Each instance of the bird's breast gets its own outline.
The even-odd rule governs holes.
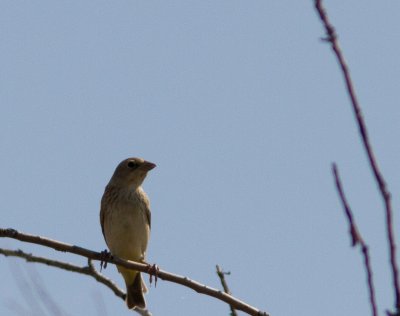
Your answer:
[[[145,254],[149,238],[150,230],[149,224],[146,215],[146,207],[149,207],[139,199],[131,198],[126,199],[117,199],[107,207],[104,220],[104,234],[111,253],[119,257],[136,261],[141,261],[145,259]]]

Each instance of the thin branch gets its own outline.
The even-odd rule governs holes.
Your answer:
[[[349,231],[351,238],[352,242],[352,246],[360,245],[361,250],[363,255],[364,263],[367,276],[367,280],[369,293],[370,303],[373,316],[378,316],[373,279],[373,274],[370,261],[369,250],[367,245],[364,241],[360,234],[355,222],[351,209],[347,200],[344,193],[336,164],[332,164],[332,171],[335,181],[336,188],[338,192],[344,210],[349,224]]]
[[[101,261],[105,261],[109,263],[113,263],[121,266],[143,272],[151,275],[154,274],[153,269],[150,269],[148,264],[144,264],[119,258],[114,256],[106,259],[102,253],[93,251],[85,248],[49,239],[44,237],[21,233],[13,229],[4,229],[0,228],[0,237],[6,237],[15,239],[26,242],[42,245],[60,251],[72,253],[94,260]],[[240,310],[250,315],[261,316],[269,316],[269,314],[254,307],[228,294],[195,281],[188,278],[161,270],[157,270],[156,274],[158,278],[185,286],[194,290],[194,291],[214,297],[226,303],[235,307],[235,309]]]
[[[96,271],[90,259],[88,261],[88,266],[83,266],[83,267],[64,262],[36,256],[26,253],[21,250],[15,250],[1,249],[0,247],[0,254],[3,254],[5,256],[10,256],[22,258],[28,262],[32,262],[39,263],[58,268],[69,271],[83,274],[88,275],[94,278],[99,282],[102,283],[111,289],[114,293],[117,296],[124,300],[126,295],[118,286],[109,279],[105,277]]]
[[[231,293],[225,279],[225,275],[227,275],[231,273],[229,272],[225,272],[220,269],[219,265],[216,265],[216,269],[218,277],[219,277],[223,288],[225,293],[231,295]],[[235,309],[232,305],[230,305],[231,313],[232,316],[236,316],[238,315]]]
[[[8,256],[18,257],[24,259],[28,262],[32,262],[39,263],[65,270],[67,271],[74,272],[90,276],[94,278],[98,282],[103,284],[113,291],[115,295],[125,301],[126,296],[125,292],[120,289],[114,282],[100,273],[96,270],[91,259],[88,259],[88,266],[78,266],[70,263],[54,260],[48,258],[36,256],[25,252],[21,250],[14,250],[4,249],[0,248],[0,254],[1,254],[7,257]],[[143,316],[148,316],[152,314],[147,310],[143,310],[138,309],[133,310]]]
[[[392,273],[392,280],[395,293],[395,307],[398,315],[400,312],[400,297],[399,274],[396,256],[396,248],[393,228],[391,196],[383,176],[381,173],[369,139],[366,125],[362,113],[353,85],[347,64],[346,63],[338,42],[337,35],[333,26],[329,20],[325,9],[322,4],[322,0],[315,0],[315,7],[325,29],[327,37],[325,40],[330,43],[341,69],[346,84],[346,88],[351,101],[352,108],[355,115],[363,145],[367,155],[371,169],[373,173],[383,200],[386,214],[386,228],[389,247],[389,254]]]

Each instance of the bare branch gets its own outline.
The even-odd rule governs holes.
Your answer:
[[[350,98],[352,107],[358,126],[361,139],[368,158],[370,167],[373,173],[383,200],[386,214],[386,228],[389,247],[389,254],[392,273],[392,280],[395,293],[395,303],[396,313],[400,315],[400,289],[398,275],[399,275],[396,254],[396,248],[393,227],[391,199],[391,195],[388,189],[385,181],[381,173],[369,139],[366,125],[362,113],[353,85],[347,64],[346,63],[338,42],[337,35],[333,26],[329,20],[325,9],[322,4],[322,0],[315,0],[315,7],[325,29],[327,37],[325,40],[330,43],[341,69],[345,82],[347,91]]]
[[[60,261],[50,259],[43,257],[35,256],[31,254],[26,253],[21,250],[15,250],[1,249],[0,247],[0,254],[3,254],[5,256],[10,256],[22,258],[29,262],[41,263],[50,266],[73,272],[75,272],[91,276],[97,280],[98,282],[102,283],[108,287],[113,291],[115,295],[119,297],[123,300],[125,299],[125,293],[114,283],[109,279],[105,277],[96,271],[90,259],[88,261],[88,266],[83,267]]]
[[[116,296],[124,300],[126,296],[125,292],[120,289],[114,282],[97,271],[94,266],[91,259],[88,259],[88,265],[83,267],[75,265],[70,263],[54,260],[48,258],[36,256],[25,252],[21,250],[14,250],[4,249],[0,248],[0,254],[5,256],[9,256],[18,257],[24,259],[28,262],[32,262],[39,263],[65,270],[67,271],[74,272],[90,276],[94,278],[98,282],[103,284],[112,290]],[[151,314],[148,310],[144,310],[136,309],[134,311],[143,316],[150,316]]]
[[[219,277],[223,288],[225,293],[231,295],[231,293],[229,289],[225,279],[225,275],[230,274],[230,272],[225,272],[220,269],[219,265],[216,265],[216,268],[217,274]],[[231,311],[231,315],[233,316],[237,316],[237,313],[234,307],[232,306],[230,306]]]
[[[26,242],[42,245],[60,251],[72,253],[94,260],[100,261],[104,260],[109,263],[113,263],[131,269],[152,275],[152,271],[149,267],[149,265],[122,259],[114,256],[110,258],[104,258],[100,252],[97,252],[74,245],[72,245],[42,237],[18,232],[14,229],[4,229],[0,228],[0,237],[6,237],[15,239]],[[183,285],[194,290],[199,293],[214,297],[226,303],[235,307],[235,309],[240,310],[250,315],[263,316],[269,316],[269,314],[254,307],[228,294],[185,277],[167,272],[162,270],[157,270],[157,277],[163,280]]]
[[[348,203],[344,193],[336,164],[332,164],[332,169],[333,175],[335,179],[336,188],[338,192],[341,201],[349,224],[349,230],[352,241],[352,246],[360,245],[361,250],[363,255],[365,268],[367,276],[367,280],[369,293],[370,303],[373,316],[378,316],[373,279],[373,275],[371,266],[370,261],[369,250],[367,245],[364,241],[359,232],[357,227],[350,207]]]

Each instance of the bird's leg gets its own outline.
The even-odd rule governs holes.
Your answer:
[[[158,279],[158,273],[160,269],[159,269],[158,265],[154,264],[152,265],[148,263],[147,264],[147,270],[150,276],[149,278],[149,282],[151,285],[153,278],[153,274],[154,276],[154,281],[155,287],[156,287]]]
[[[100,265],[100,272],[101,272],[103,268],[103,266],[105,270],[107,266],[107,260],[112,259],[112,256],[110,252],[106,249],[99,254],[101,254]]]

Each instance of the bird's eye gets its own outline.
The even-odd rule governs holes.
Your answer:
[[[133,161],[129,161],[128,163],[128,167],[132,169],[136,169],[139,165],[139,164]]]

